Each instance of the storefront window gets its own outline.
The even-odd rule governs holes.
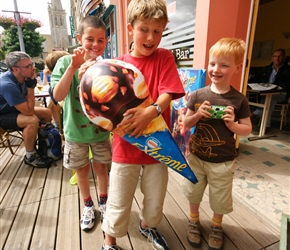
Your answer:
[[[196,0],[166,0],[169,19],[168,28],[175,28],[184,23],[192,20],[195,19],[196,13]]]
[[[164,32],[163,33],[163,37],[159,46],[167,49],[171,51],[174,56],[176,61],[177,67],[191,67],[193,62],[194,52],[195,25],[196,13],[196,0],[182,0],[176,1],[170,0],[166,0],[168,13],[169,17],[169,22]]]

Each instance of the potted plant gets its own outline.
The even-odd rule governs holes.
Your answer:
[[[23,27],[24,27],[33,31],[37,28],[41,27],[42,25],[42,24],[39,20],[30,18],[25,18],[21,17],[20,21],[20,25]]]
[[[5,29],[10,29],[8,28],[12,25],[16,25],[15,19],[11,17],[3,16],[5,15],[0,15],[0,26],[1,26]]]

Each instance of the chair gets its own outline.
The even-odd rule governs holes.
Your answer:
[[[282,130],[283,125],[286,125],[287,114],[290,102],[290,96],[287,101],[279,103],[278,102],[275,106],[274,112],[280,112],[281,117],[280,120],[280,130]]]
[[[3,148],[8,147],[12,155],[13,154],[14,154],[12,147],[19,146],[21,145],[23,140],[21,132],[17,130],[13,130],[11,129],[5,130],[1,128],[0,129],[0,148]],[[21,143],[16,144],[12,144],[10,138],[11,137],[12,137],[16,138],[21,139]],[[6,144],[5,142],[7,142],[7,146]]]

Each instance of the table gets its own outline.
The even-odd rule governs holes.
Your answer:
[[[273,95],[283,93],[286,91],[282,89],[275,89],[267,91],[262,91],[249,89],[248,88],[247,93],[256,93],[260,95],[261,96],[265,96],[265,101],[264,103],[252,102],[249,101],[249,105],[258,107],[263,108],[263,114],[262,114],[260,127],[258,139],[264,137],[265,139],[265,134],[267,121],[272,97]],[[270,137],[270,134],[269,136],[266,137]]]
[[[45,107],[47,107],[46,97],[49,97],[50,96],[48,92],[49,91],[41,91],[43,92],[39,92],[34,94],[35,96],[35,98],[43,98],[43,102]]]

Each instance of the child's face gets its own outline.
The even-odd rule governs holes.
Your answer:
[[[92,59],[94,59],[103,54],[107,43],[106,33],[102,28],[86,27],[82,36],[78,35],[77,37],[79,42],[86,51],[85,58],[85,60]]]
[[[208,68],[208,75],[211,80],[211,82],[217,85],[230,85],[230,82],[232,77],[234,73],[238,72],[241,67],[242,64],[236,64],[235,62],[235,58],[232,56],[222,56],[210,55],[209,59]]]
[[[130,35],[133,35],[134,47],[134,49],[131,54],[136,57],[145,56],[150,56],[157,48],[160,42],[162,37],[162,33],[164,30],[165,26],[164,22],[148,19],[144,19],[146,20],[138,20],[134,21],[134,26],[133,28],[131,24],[128,24],[128,30]]]

